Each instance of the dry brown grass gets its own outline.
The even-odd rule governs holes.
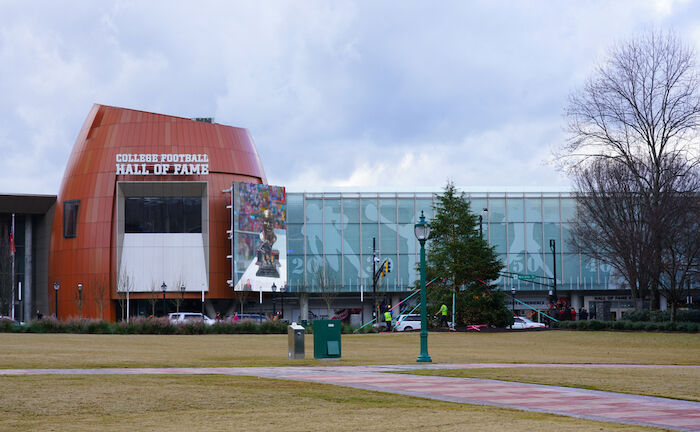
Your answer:
[[[239,430],[252,432],[273,430],[288,431],[357,431],[385,429],[432,431],[461,431],[470,430],[489,431],[520,430],[529,432],[561,430],[584,431],[633,431],[657,429],[590,421],[567,417],[490,407],[474,406],[359,390],[320,384],[227,376],[40,376],[0,377],[1,396],[0,401],[0,430],[25,431],[86,431],[90,430],[129,431]]]
[[[287,361],[287,335],[212,335],[200,336],[44,334],[0,334],[0,368],[145,367],[264,366],[295,365],[344,365],[414,363],[419,351],[419,334],[399,334],[342,335],[342,359],[331,363],[313,360],[313,336],[306,335],[306,361]],[[547,331],[530,333],[463,334],[431,333],[429,337],[429,351],[434,362],[585,363],[619,363],[693,365],[700,364],[700,334],[689,334]]]
[[[684,367],[631,369],[607,368],[584,369],[580,368],[522,368],[514,367],[506,369],[487,369],[419,371],[411,372],[416,374],[445,376],[467,378],[478,378],[572,387],[681,399],[696,401],[700,401],[700,369]]]

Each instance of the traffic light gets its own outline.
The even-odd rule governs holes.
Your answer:
[[[391,264],[387,259],[384,264],[384,274],[386,274],[390,273],[391,269]]]

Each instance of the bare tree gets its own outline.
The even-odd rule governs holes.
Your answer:
[[[158,296],[157,285],[155,281],[152,281],[150,287],[150,291],[151,295],[149,296],[148,300],[151,307],[151,316],[155,318],[155,308],[158,300]]]
[[[666,299],[671,312],[671,320],[675,321],[677,308],[685,302],[686,287],[695,279],[700,269],[700,197],[695,193],[684,193],[683,191],[700,191],[700,175],[686,174],[682,176],[675,176],[670,181],[680,183],[675,189],[680,192],[664,194],[662,205],[665,215],[665,220],[668,227],[664,232],[662,254],[662,270],[658,282],[661,292]]]
[[[249,284],[245,284],[243,289],[239,291],[234,291],[235,296],[240,305],[240,314],[243,314],[243,309],[245,302],[246,304],[247,299],[251,292],[251,287]]]
[[[327,313],[328,319],[332,319],[331,307],[333,302],[338,295],[339,291],[338,283],[332,279],[330,282],[326,275],[325,267],[319,262],[311,263],[311,272],[314,282],[318,284],[320,295],[327,307]]]
[[[621,273],[637,298],[649,291],[654,309],[659,307],[659,282],[663,267],[662,258],[665,239],[674,228],[664,211],[664,195],[677,193],[692,194],[698,191],[674,190],[678,185],[668,181],[675,175],[696,175],[699,161],[698,148],[691,143],[697,135],[700,119],[700,81],[695,66],[695,53],[672,33],[651,32],[615,48],[581,90],[571,95],[566,113],[569,123],[569,139],[559,157],[563,167],[573,177],[577,192],[577,199],[582,211],[577,232],[587,231],[600,237],[599,243],[580,240],[584,253],[609,263]],[[613,204],[614,199],[621,200],[625,203]]]
[[[578,192],[578,217],[572,225],[572,241],[580,252],[610,265],[628,285],[634,299],[641,299],[650,289],[654,276],[650,273],[648,260],[650,255],[647,251],[651,244],[651,230],[645,220],[643,191],[636,187],[637,183],[630,180],[630,173],[624,165],[612,160],[603,159],[593,162],[579,171],[579,175],[574,180]]]
[[[181,296],[179,297],[175,296],[173,300],[176,306],[176,312],[180,312],[180,307],[182,304],[184,300],[184,291],[181,291]],[[179,292],[184,285],[184,280],[182,275],[181,273],[176,282],[175,287],[176,291],[177,289]]]
[[[127,270],[122,270],[119,275],[117,286],[117,293],[121,311],[121,320],[124,321],[126,312],[126,305],[127,293],[133,291],[133,286],[134,284],[133,279],[130,274],[125,271]]]
[[[99,319],[103,321],[103,317],[104,305],[108,298],[108,294],[107,285],[104,281],[104,276],[94,276],[90,282],[90,291],[94,302],[99,312]]]

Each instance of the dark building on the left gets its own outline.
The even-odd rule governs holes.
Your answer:
[[[0,194],[0,245],[4,245],[0,250],[0,314],[10,314],[14,303],[15,318],[19,320],[28,320],[34,318],[37,310],[44,314],[50,313],[47,290],[49,274],[48,250],[54,210],[57,199],[57,195],[4,194]],[[14,214],[14,234],[11,233]],[[14,243],[14,261],[12,255],[13,249],[10,243]],[[14,236],[14,242],[10,242],[10,234]]]

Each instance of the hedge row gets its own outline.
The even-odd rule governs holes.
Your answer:
[[[557,323],[553,323],[552,327],[556,328],[574,330],[620,330],[643,331],[667,331],[690,332],[698,332],[700,329],[700,324],[695,322],[682,322],[678,321],[674,322],[667,321],[663,322],[647,321],[631,321],[627,320],[613,321],[583,320],[585,321],[561,321]]]
[[[671,311],[669,310],[658,311],[642,310],[633,310],[624,313],[624,319],[630,321],[641,322],[659,322],[670,321],[671,317]],[[676,314],[676,321],[681,322],[689,322],[700,323],[700,309],[686,309],[682,310],[678,310]]]
[[[128,322],[111,323],[99,320],[79,319],[60,321],[50,318],[45,318],[40,320],[34,320],[24,325],[20,325],[11,320],[0,320],[0,332],[25,333],[66,333],[89,334],[163,334],[186,335],[211,334],[287,334],[288,322],[272,321],[261,323],[254,321],[244,321],[235,324],[220,322],[208,326],[202,322],[194,322],[173,324],[166,318],[134,318]],[[352,333],[354,328],[344,324],[340,327],[343,333]],[[312,326],[306,328],[307,333],[312,334]]]

